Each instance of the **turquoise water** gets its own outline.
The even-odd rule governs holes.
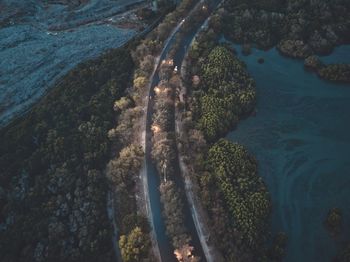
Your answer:
[[[229,139],[243,144],[257,157],[259,164],[259,172],[270,190],[273,206],[271,227],[273,232],[285,231],[289,238],[287,253],[285,261],[331,261],[340,246],[329,236],[323,225],[324,218],[330,208],[339,207],[343,209],[345,226],[343,234],[349,236],[350,216],[350,86],[335,84],[321,80],[314,74],[304,71],[303,62],[282,57],[275,49],[266,52],[254,49],[252,55],[246,57],[239,55],[246,64],[249,72],[256,79],[258,96],[257,115],[241,122],[236,130],[228,135]],[[323,62],[350,62],[350,46],[345,46],[336,49],[332,56],[322,57]],[[258,57],[262,57],[266,60],[264,64],[257,64]],[[240,51],[240,46],[234,46]]]

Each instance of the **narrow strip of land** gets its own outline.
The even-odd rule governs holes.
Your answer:
[[[148,159],[150,159],[151,139],[150,127],[152,120],[152,113],[153,101],[149,99],[153,94],[153,88],[156,81],[156,73],[160,65],[161,61],[166,55],[170,45],[171,41],[180,29],[183,22],[182,20],[172,32],[165,42],[164,46],[162,51],[156,60],[154,69],[152,74],[150,78],[149,91],[148,90],[149,95],[144,99],[146,99],[144,111],[146,112],[144,120],[145,125],[143,130],[141,130],[141,137],[142,145],[144,149],[145,155],[143,167],[140,173],[141,181],[142,185],[145,204],[146,214],[150,222],[151,226],[151,231],[152,241],[154,252],[157,257],[158,261],[162,261],[158,243],[157,239],[157,235],[155,229],[154,219],[151,208],[151,200],[149,195],[149,191],[148,178],[147,173]]]

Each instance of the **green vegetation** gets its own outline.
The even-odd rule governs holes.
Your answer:
[[[183,212],[182,207],[183,203],[177,188],[172,180],[174,175],[174,164],[176,160],[176,146],[174,132],[174,87],[171,80],[173,72],[173,66],[163,64],[159,71],[159,76],[162,81],[155,99],[152,129],[154,133],[153,141],[152,156],[156,163],[157,168],[163,180],[168,179],[168,182],[162,183],[160,189],[167,232],[171,239],[174,249],[188,251],[193,249],[189,244],[190,238],[184,225]],[[179,21],[181,21],[197,2],[197,0],[184,0],[174,12],[166,16],[163,22],[140,43],[135,49],[132,54],[134,60],[137,68],[134,73],[134,87],[132,91],[129,95],[137,106],[129,109],[119,117],[119,125],[109,132],[110,138],[118,141],[122,141],[124,146],[128,144],[130,140],[130,130],[138,130],[137,121],[138,115],[141,111],[145,96],[149,96],[149,80],[153,72],[155,59],[162,49],[164,42],[170,34]],[[126,103],[119,101],[115,104],[117,109]]]
[[[167,233],[170,238],[175,249],[179,249],[189,243],[190,239],[188,232],[184,224],[184,211],[183,202],[184,200],[174,182],[168,181],[169,182],[162,183],[160,187],[161,199],[164,208],[163,213],[165,220],[166,227]]]
[[[334,259],[334,261],[339,262],[349,262],[350,260],[350,243],[348,243],[344,249],[343,247],[343,249],[339,255]]]
[[[153,136],[152,157],[155,161],[160,175],[170,177],[175,175],[174,166],[177,160],[176,145],[174,131],[174,87],[169,84],[170,77],[167,78],[163,78],[164,83],[161,85],[156,87],[157,92],[156,92],[154,101],[153,126]],[[165,70],[161,68],[160,72]]]
[[[318,74],[321,78],[332,81],[342,83],[350,83],[350,64],[330,64],[323,67],[319,70],[318,69]]]
[[[320,78],[331,81],[341,83],[350,83],[350,64],[323,64],[319,57],[317,56],[308,56],[304,61],[304,67],[309,70],[316,72]]]
[[[187,34],[188,35],[198,29],[209,15],[213,6],[215,6],[216,5],[210,2],[212,1],[205,0],[207,1],[203,1],[201,5],[198,5],[196,9],[194,9],[190,17],[186,18],[182,25],[181,30],[177,33],[175,37],[175,41],[170,51],[169,52],[169,57],[174,57],[174,56],[178,50],[179,51],[182,47],[182,39],[183,41]],[[203,9],[203,6],[207,7]]]
[[[286,234],[282,232],[278,233],[277,233],[273,240],[272,245],[267,251],[267,259],[268,257],[270,261],[283,261],[284,255],[285,257],[285,252],[287,245],[287,241],[288,239]]]
[[[244,147],[220,138],[235,126],[239,121],[254,110],[256,97],[254,81],[248,74],[244,64],[234,55],[235,51],[225,45],[217,45],[220,37],[222,18],[226,12],[221,9],[214,14],[214,21],[209,20],[209,27],[198,35],[191,48],[186,61],[185,83],[188,91],[188,97],[184,106],[190,110],[181,114],[182,124],[182,135],[180,132],[179,150],[184,156],[184,160],[188,168],[191,179],[194,184],[193,188],[201,197],[202,203],[206,210],[211,233],[211,240],[221,252],[224,261],[282,261],[287,237],[283,234],[278,234],[273,242],[268,246],[269,233],[267,227],[271,206],[267,189],[264,183],[257,173],[257,163]]]
[[[201,92],[198,97],[199,103],[199,108],[196,108],[199,119],[199,125],[205,136],[208,141],[213,141],[230,130],[231,127],[237,124],[238,120],[252,111],[254,107],[256,98],[254,82],[249,76],[246,71],[245,65],[236,58],[227,48],[219,46],[213,49],[210,53],[208,59],[202,64],[202,79]]]
[[[133,99],[137,104],[142,104],[142,100],[145,95],[148,95],[149,79],[153,71],[154,67],[155,58],[162,50],[164,41],[168,38],[171,33],[176,26],[187,14],[191,9],[199,0],[183,0],[180,4],[172,13],[168,14],[160,24],[151,32],[147,36],[135,49],[132,53],[132,57],[136,64],[136,68],[134,75],[134,89],[132,93]],[[169,72],[166,70],[162,72],[166,74],[161,77],[167,77]],[[164,5],[161,3],[166,1],[160,1],[160,5]]]
[[[349,31],[350,33],[349,19],[350,3],[346,0],[333,1],[323,0],[316,1],[298,0],[229,0],[225,2],[225,13],[223,17],[222,27],[225,37],[240,43],[251,43],[256,45],[261,48],[270,48],[277,45],[280,52],[285,55],[297,58],[305,58],[310,55],[315,54],[323,54],[330,53],[335,46],[350,42]]]
[[[278,11],[282,8],[286,6],[286,4],[287,0],[249,0],[251,1],[243,0],[228,0],[226,2],[228,10],[231,11],[235,9],[244,8],[254,8],[272,11]]]
[[[123,111],[129,108],[133,103],[133,101],[129,98],[127,97],[123,97],[119,99],[120,100],[115,101],[114,106],[114,111]]]
[[[329,211],[326,218],[324,222],[325,224],[325,226],[332,236],[334,237],[338,236],[341,232],[343,222],[342,213],[340,209],[338,208],[334,208],[330,210]]]
[[[174,90],[177,88],[176,83],[180,83],[176,81],[176,76],[171,77],[174,68],[165,65],[161,67],[160,72],[162,84],[156,87],[153,120],[153,138],[152,157],[156,164],[158,172],[161,177],[160,194],[163,207],[163,214],[165,222],[167,234],[171,241],[175,253],[179,256],[185,251],[192,253],[194,248],[190,245],[191,238],[185,224],[184,207],[184,199],[178,186],[175,182],[177,173],[175,171],[178,161],[176,147],[176,142],[174,121],[175,111]],[[187,261],[198,261],[198,258],[193,256]],[[167,74],[161,73],[168,70]]]
[[[176,26],[178,22],[182,20],[191,9],[199,0],[183,0],[180,4],[174,11],[167,15],[162,22],[158,25],[156,29],[149,33],[146,38],[137,47],[133,55],[136,61],[140,63],[149,55],[153,56],[157,54],[161,51],[163,42],[165,41],[172,31]]]
[[[257,164],[254,158],[241,146],[230,142],[226,140],[221,139],[210,148],[208,155],[208,159],[209,169],[214,180],[223,195],[230,212],[233,222],[241,232],[243,237],[251,246],[262,241],[262,237],[270,210],[270,204],[267,190],[262,180],[257,174]]]
[[[324,222],[326,228],[334,239],[337,247],[337,254],[332,261],[339,262],[350,262],[350,243],[346,228],[349,226],[345,223],[343,216],[342,210],[338,208],[333,208],[329,210],[329,211]]]
[[[185,1],[172,13],[166,16],[163,22],[138,45],[131,54],[136,65],[133,81],[133,89],[129,90],[127,95],[114,102],[114,109],[118,114],[118,125],[108,131],[108,136],[115,146],[123,148],[119,154],[108,164],[107,175],[114,189],[113,199],[117,208],[118,217],[117,225],[121,235],[119,243],[123,259],[127,261],[142,261],[147,258],[152,258],[150,252],[149,229],[146,219],[138,214],[137,200],[135,194],[139,193],[137,186],[138,173],[143,159],[143,152],[141,148],[133,144],[138,138],[139,134],[136,130],[140,130],[140,120],[143,115],[144,97],[148,96],[149,80],[154,68],[155,57],[161,51],[164,40],[168,37],[171,31],[176,24],[188,11],[196,1]],[[174,151],[174,137],[169,130],[173,128],[173,97],[168,86],[162,86],[162,97],[157,100],[154,117],[154,125],[165,132],[158,132],[159,137],[152,153],[155,158],[160,171],[165,165],[169,176],[173,173],[171,163],[176,155]],[[173,202],[164,202],[165,209],[164,214],[168,214],[167,229],[169,233],[174,221],[166,210],[173,207]],[[160,77],[166,81],[170,79],[173,68],[164,66],[160,71]],[[172,232],[172,236],[176,245],[181,242],[174,239],[181,238],[182,233]],[[171,196],[163,190],[162,198]],[[169,192],[173,192],[170,187]]]
[[[121,150],[118,157],[110,161],[107,167],[107,176],[110,182],[112,183],[115,194],[116,206],[118,210],[119,216],[117,217],[123,218],[128,217],[129,219],[124,221],[125,220],[118,221],[118,228],[122,234],[127,234],[135,225],[131,222],[134,220],[129,218],[136,216],[136,212],[137,208],[134,193],[135,181],[141,167],[143,159],[144,154],[142,148],[139,146],[131,144]],[[125,222],[128,224],[123,224]]]
[[[149,248],[150,242],[149,238],[143,233],[140,227],[135,227],[127,236],[123,235],[120,237],[119,244],[121,250],[122,258],[124,262],[137,262],[142,261],[142,259],[148,255]]]
[[[82,64],[73,70],[37,105],[25,116],[1,131],[0,158],[0,190],[5,196],[1,204],[1,223],[7,223],[0,235],[0,253],[3,261],[112,261],[113,255],[111,240],[111,227],[107,217],[106,207],[107,181],[103,173],[109,153],[110,145],[107,134],[114,119],[113,102],[120,97],[128,85],[133,68],[133,62],[127,50],[119,49],[108,52],[98,59]]]

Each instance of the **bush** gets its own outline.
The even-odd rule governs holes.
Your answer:
[[[350,83],[350,64],[331,64],[323,67],[319,70],[318,71],[319,76],[324,79],[336,82],[343,83]]]
[[[220,136],[226,133],[231,127],[236,125],[239,119],[252,111],[256,101],[256,97],[253,80],[248,75],[245,67],[227,48],[218,46],[210,52],[207,62],[202,66],[202,71],[204,82],[202,85],[202,90],[205,93],[199,95],[198,119],[199,126],[208,141],[213,141]]]
[[[184,211],[183,202],[184,200],[181,195],[174,182],[168,181],[169,182],[162,183],[160,187],[161,199],[162,204],[164,209],[163,212],[165,219],[167,233],[171,239],[174,249],[180,248],[186,244],[190,242],[190,238],[186,229],[184,225]]]
[[[229,208],[229,213],[238,229],[242,232],[243,237],[251,247],[258,246],[264,237],[261,233],[265,230],[266,224],[270,211],[270,204],[267,190],[261,179],[257,174],[257,165],[255,160],[242,146],[235,144],[223,139],[221,139],[210,148],[208,155],[208,160],[209,168],[213,174],[213,178],[223,195],[226,203]]]
[[[125,235],[120,236],[119,245],[121,252],[122,258],[124,262],[137,262],[142,261],[142,260],[147,254],[150,246],[150,242],[147,236],[144,232],[142,232],[140,227],[135,227],[127,236]]]
[[[338,208],[334,208],[330,210],[329,211],[325,220],[325,222],[324,222],[326,227],[329,231],[331,235],[335,237],[336,236],[341,232],[342,226],[343,221],[342,214],[341,210]]]

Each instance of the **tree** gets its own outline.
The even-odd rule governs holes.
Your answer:
[[[147,86],[148,82],[148,79],[146,77],[140,76],[135,79],[134,80],[134,87],[137,89],[143,89]]]
[[[221,139],[209,149],[208,160],[209,166],[217,185],[222,193],[229,208],[229,212],[232,217],[235,224],[242,233],[247,244],[253,247],[257,245],[265,238],[260,234],[266,226],[267,219],[270,212],[270,204],[268,192],[262,180],[257,174],[257,165],[256,161],[247,151],[243,146],[230,142],[224,139]]]
[[[211,51],[206,63],[203,64],[202,71],[204,82],[201,86],[203,91],[199,94],[199,103],[193,106],[198,110],[199,116],[198,122],[201,130],[209,141],[213,141],[219,136],[224,134],[232,127],[236,125],[239,119],[252,111],[254,107],[256,99],[256,95],[254,86],[254,82],[249,76],[244,65],[226,48],[222,46],[218,46]]]
[[[114,138],[118,138],[118,140],[121,144],[125,146],[133,142],[133,137],[134,133],[130,131],[137,129],[137,125],[139,124],[139,120],[143,113],[143,108],[139,106],[136,107],[127,109],[128,110],[123,111],[119,117],[119,123],[117,127],[108,133],[108,136],[113,139]]]
[[[142,231],[140,227],[136,227],[127,235],[123,235],[121,236],[119,241],[119,245],[121,252],[122,258],[124,262],[137,262],[142,261],[143,258],[145,258],[148,252],[149,246],[150,245],[149,240],[145,234]]]
[[[189,243],[190,237],[185,226],[184,215],[184,208],[183,199],[180,192],[173,181],[168,181],[160,184],[161,201],[164,208],[163,212],[165,219],[166,229],[167,233],[171,239],[173,247],[176,249],[179,249]]]
[[[115,101],[114,104],[114,110],[117,111],[122,111],[130,107],[132,103],[131,99],[127,97],[124,97],[120,98],[121,99]]]
[[[168,176],[174,174],[174,168],[173,163],[177,162],[176,161],[176,143],[173,134],[164,132],[161,132],[155,136],[155,141],[154,145],[152,149],[152,157],[157,160],[157,167],[159,172],[162,173],[165,166],[166,166],[166,171]]]
[[[334,208],[330,210],[329,211],[326,218],[324,222],[326,227],[329,231],[332,236],[335,237],[341,232],[343,221],[342,213],[341,209],[337,208]]]
[[[193,253],[194,247],[187,244],[176,250],[175,249],[174,253],[178,261],[183,262],[199,262],[200,260],[200,258],[194,256]]]
[[[235,67],[235,62],[232,54],[229,50],[222,46],[218,46],[211,51],[209,55],[207,63],[203,67],[204,74],[204,78],[209,87],[214,87],[214,86],[222,84],[223,82],[227,82],[233,80],[232,75],[233,77],[233,71]]]
[[[151,74],[154,68],[154,64],[155,60],[154,56],[150,55],[147,55],[142,61],[140,65],[140,69],[147,73],[147,74]]]
[[[110,161],[107,168],[107,175],[110,179],[112,181],[118,186],[119,184],[124,183],[129,186],[132,186],[134,174],[138,172],[141,166],[142,162],[142,158],[144,154],[142,147],[132,144],[121,150],[119,157],[115,160]]]
[[[113,102],[120,97],[129,83],[133,70],[132,60],[127,49],[122,48],[108,51],[105,55],[82,64],[70,72],[38,103],[34,106],[28,116],[1,130],[0,155],[0,184],[7,194],[5,206],[1,206],[1,218],[13,217],[7,228],[2,228],[0,236],[0,260],[14,261],[107,261],[112,260],[113,250],[111,241],[112,233],[106,210],[107,186],[106,178],[101,171],[105,169],[110,150],[110,143],[106,135],[115,118],[112,108]],[[22,194],[17,194],[20,180],[26,185]]]

